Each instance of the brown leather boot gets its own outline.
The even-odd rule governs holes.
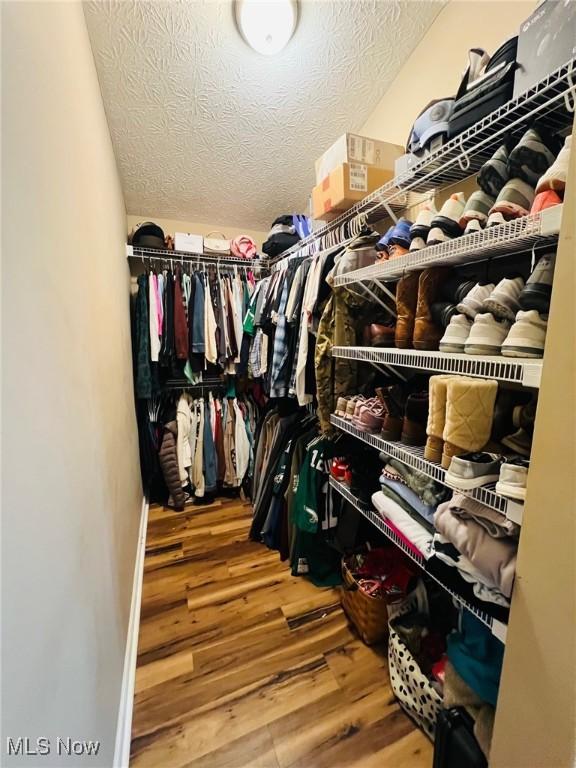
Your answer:
[[[414,328],[418,295],[419,272],[413,272],[402,277],[398,282],[396,290],[396,304],[397,318],[395,334],[395,346],[402,349],[411,348]]]
[[[450,270],[440,267],[434,267],[424,270],[420,275],[418,285],[418,296],[413,337],[413,347],[418,350],[436,350],[445,330],[434,323],[431,312],[432,305],[437,298],[441,284],[448,277]]]

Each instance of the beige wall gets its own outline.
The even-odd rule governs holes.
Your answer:
[[[227,238],[233,238],[240,234],[244,234],[250,237],[260,250],[262,244],[267,238],[267,232],[265,232],[235,227],[231,227],[219,224],[207,224],[195,222],[184,222],[176,220],[166,219],[151,215],[134,215],[130,214],[127,216],[128,232],[139,223],[145,221],[152,221],[156,223],[164,230],[165,234],[170,234],[174,235],[175,232],[188,232],[206,236],[211,232],[220,232]]]
[[[125,255],[125,209],[82,9],[80,3],[2,3],[2,289],[2,402],[3,420],[2,469],[2,764],[77,766],[85,762],[77,757],[7,758],[5,736],[101,739],[100,756],[84,760],[92,766],[110,766],[112,762],[142,496],[132,390],[128,272]]]
[[[536,0],[499,1],[453,0],[444,7],[410,56],[386,93],[360,131],[362,135],[385,140],[405,146],[413,123],[420,111],[433,99],[454,96],[467,65],[469,48],[481,46],[491,54],[508,37],[517,32],[520,24],[536,7]]]

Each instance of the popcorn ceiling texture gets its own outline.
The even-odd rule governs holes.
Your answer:
[[[440,2],[401,2],[397,0],[344,0],[336,2],[301,2],[299,23],[294,37],[279,55],[266,58],[249,49],[236,30],[232,2],[217,0],[166,3],[125,0],[99,0],[85,4],[85,13],[128,212],[148,211],[165,218],[215,222],[266,230],[279,212],[306,211],[308,197],[314,182],[314,161],[342,132],[359,130],[444,4]],[[408,93],[400,109],[411,109]]]

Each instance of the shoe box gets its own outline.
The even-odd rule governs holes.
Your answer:
[[[372,167],[392,171],[396,160],[404,151],[403,147],[385,141],[372,139],[351,133],[346,133],[339,138],[330,148],[325,151],[315,163],[316,185],[320,185],[326,177],[343,164],[359,164],[363,166]]]
[[[514,98],[518,97],[553,72],[576,57],[576,0],[544,0],[525,22],[520,26],[517,55],[517,66],[514,85]]]

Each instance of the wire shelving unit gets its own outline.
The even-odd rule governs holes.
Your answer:
[[[519,138],[528,125],[536,120],[544,129],[554,132],[564,131],[572,125],[576,100],[576,59],[572,59],[518,97],[509,101],[433,152],[426,155],[409,169],[375,191],[345,212],[278,256],[274,262],[303,250],[309,256],[309,248],[320,250],[334,243],[334,237],[344,239],[343,231],[346,226],[357,229],[363,225],[384,218],[386,214],[406,207],[408,194],[428,192],[438,187],[459,181],[476,173],[482,165],[507,138]]]
[[[395,458],[440,483],[446,486],[445,477],[446,472],[440,464],[430,461],[424,457],[424,449],[420,447],[408,446],[402,443],[387,441],[379,435],[358,430],[350,421],[331,414],[330,420],[332,424],[342,431],[347,433],[391,457]],[[475,489],[458,491],[465,495],[475,499],[505,516],[521,526],[523,506],[496,493],[494,489],[495,483]]]
[[[534,248],[543,248],[556,245],[560,229],[563,206],[561,204],[537,213],[435,245],[392,259],[340,275],[335,278],[335,286],[381,280],[385,282],[397,280],[408,272],[435,266],[457,266],[528,251]]]
[[[334,357],[350,359],[388,366],[404,367],[437,373],[445,373],[494,379],[501,382],[519,384],[525,387],[538,388],[540,384],[542,365],[542,359],[510,358],[499,356],[468,355],[464,353],[452,353],[371,347],[340,347],[333,347],[332,353]]]
[[[222,255],[194,253],[174,250],[139,247],[126,245],[126,258],[140,260],[144,263],[151,260],[160,261],[169,264],[211,264],[224,267],[242,267],[253,270],[268,269],[268,259],[264,258],[252,259],[245,259],[228,254]]]
[[[404,543],[371,506],[366,505],[357,499],[346,485],[330,477],[330,485],[379,530],[385,535],[444,589],[464,608],[475,615],[482,622],[491,629],[494,636],[505,644],[507,625],[497,620],[468,602],[465,598],[447,586],[432,573],[426,569],[426,561],[424,557],[418,555]]]

